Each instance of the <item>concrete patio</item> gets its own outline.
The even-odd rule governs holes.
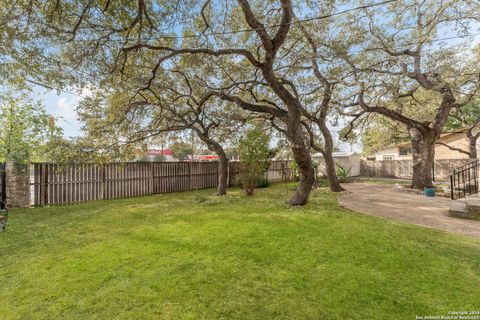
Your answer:
[[[338,201],[341,206],[354,211],[412,224],[459,234],[480,238],[480,221],[466,220],[447,216],[451,200],[443,197],[430,198],[420,195],[401,193],[394,190],[394,185],[384,185],[365,183],[351,183],[342,185],[347,191],[342,194]]]

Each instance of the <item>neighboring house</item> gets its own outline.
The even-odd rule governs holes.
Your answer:
[[[215,161],[219,161],[219,156],[217,155],[193,155],[193,161],[199,161],[208,162]],[[191,156],[190,157],[191,159]]]
[[[437,143],[435,149],[435,159],[464,159],[469,158],[469,154],[464,153],[469,151],[469,141],[466,135],[466,128],[451,132],[442,134]],[[410,142],[406,142],[386,147],[377,151],[373,157],[366,157],[369,159],[373,159],[377,161],[394,160],[408,160],[412,159],[411,148]],[[480,138],[477,142],[477,150],[480,150]],[[461,152],[460,150],[464,151],[466,152]]]
[[[141,159],[145,161],[167,161],[172,162],[177,160],[173,155],[173,151],[169,149],[150,149],[145,151],[142,155],[137,156],[137,159]]]
[[[360,160],[361,158],[359,154],[355,153],[337,152],[333,152],[333,157],[335,163],[340,165],[347,170],[350,169],[350,176],[360,176]],[[317,153],[312,155],[313,161],[318,164],[317,167],[317,176],[326,176],[325,164],[322,153]]]

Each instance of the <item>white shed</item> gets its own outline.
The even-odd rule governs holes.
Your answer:
[[[334,152],[333,155],[334,161],[343,167],[350,170],[350,176],[360,176],[360,155],[357,153],[338,152]],[[326,176],[325,164],[322,153],[317,153],[312,155],[313,161],[318,164],[317,169],[317,176]]]

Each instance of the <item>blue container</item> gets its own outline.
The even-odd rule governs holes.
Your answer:
[[[435,197],[435,188],[433,187],[425,187],[424,190],[424,195],[427,197]]]

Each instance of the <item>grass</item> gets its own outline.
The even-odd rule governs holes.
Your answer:
[[[460,310],[478,310],[480,306],[478,291],[480,287],[480,241],[474,239],[381,219],[344,210],[337,205],[334,195],[325,189],[315,190],[308,205],[301,208],[291,208],[285,204],[286,192],[284,185],[276,184],[269,188],[257,190],[254,197],[245,197],[239,189],[230,190],[227,197],[215,197],[212,190],[89,203],[69,206],[12,211],[7,231],[0,235],[0,319],[414,319],[416,315],[438,315]]]
[[[369,183],[378,184],[393,185],[399,183],[397,184],[404,185],[411,185],[411,179],[393,178],[387,178],[365,177],[353,177],[350,181],[357,183]],[[438,180],[434,182],[434,185],[438,187],[449,186],[449,181],[442,180]]]
[[[397,183],[402,184],[411,184],[411,180],[407,179],[387,178],[364,177],[363,177],[353,177],[351,182],[360,183],[365,183],[382,184],[393,185]]]

